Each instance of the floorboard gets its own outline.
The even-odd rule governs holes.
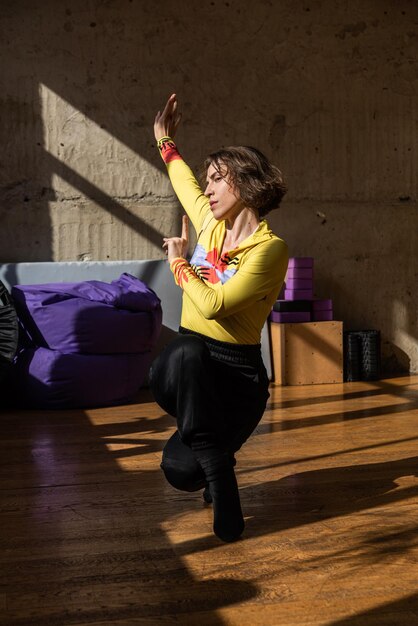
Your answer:
[[[418,626],[418,376],[404,376],[380,381],[292,387],[271,386],[271,396],[261,424],[237,456],[237,473],[246,525],[243,540],[225,545],[212,534],[212,508],[202,502],[201,493],[189,494],[176,491],[167,484],[159,467],[162,447],[174,429],[174,421],[157,406],[145,389],[133,404],[119,407],[68,411],[32,411],[0,410],[1,449],[0,466],[0,625],[5,626],[125,625],[246,626]]]

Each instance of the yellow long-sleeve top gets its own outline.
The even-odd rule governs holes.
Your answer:
[[[225,221],[218,221],[213,217],[208,198],[203,193],[193,173],[181,157],[172,139],[165,137],[158,141],[161,156],[166,164],[171,183],[178,198],[189,217],[197,234],[197,244],[189,263],[185,258],[176,258],[169,263],[176,282],[183,290],[181,326],[221,341],[237,344],[259,344],[261,339],[261,331],[283,284],[288,262],[288,251],[286,243],[273,233],[265,220],[261,221],[256,231],[233,249],[221,254],[226,231]]]

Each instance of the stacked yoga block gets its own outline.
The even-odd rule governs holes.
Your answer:
[[[314,259],[311,257],[291,257],[289,261],[284,287],[274,305],[270,317],[270,321],[278,323],[297,323],[315,321],[331,321],[333,318],[333,308],[331,299],[318,299],[314,298]]]
[[[273,373],[275,384],[288,385],[317,384],[343,382],[343,322],[333,321],[332,299],[315,299],[314,294],[314,261],[312,257],[292,257],[289,261],[284,287],[274,305],[270,317],[270,333]]]
[[[55,283],[13,286],[12,293],[20,325],[20,343],[13,369],[13,395],[16,403],[27,408],[43,408],[58,409],[116,405],[131,401],[146,379],[153,351],[162,327],[162,312],[160,299],[145,283],[130,274],[125,273],[110,283],[94,280],[75,283]]]

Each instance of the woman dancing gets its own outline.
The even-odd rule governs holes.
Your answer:
[[[173,187],[197,234],[197,244],[190,260],[186,259],[188,236],[188,217],[183,217],[182,236],[165,238],[163,243],[174,278],[183,291],[181,322],[178,335],[155,360],[150,371],[151,390],[157,403],[177,420],[177,430],[165,445],[161,466],[169,483],[177,489],[188,491],[204,490],[204,501],[213,503],[213,532],[224,542],[237,541],[245,528],[234,467],[236,462],[234,455],[253,432],[262,417],[269,396],[268,379],[261,355],[261,330],[279,293],[287,269],[288,253],[286,244],[272,232],[263,217],[272,210],[278,208],[286,189],[281,172],[257,149],[249,147],[229,147],[210,154],[204,164],[206,177],[204,193],[181,156],[173,140],[181,118],[175,94],[172,94],[163,111],[157,113],[153,131]]]

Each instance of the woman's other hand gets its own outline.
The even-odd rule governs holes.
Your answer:
[[[185,214],[182,218],[182,232],[180,237],[172,237],[163,239],[163,248],[165,249],[167,256],[169,262],[176,258],[182,257],[185,258],[187,253],[188,241],[189,233],[188,231],[189,227],[189,223],[188,218]]]
[[[154,123],[154,134],[157,141],[163,137],[167,136],[174,139],[174,137],[181,119],[181,113],[178,112],[178,104],[176,94],[172,94],[169,98],[162,113],[158,110]]]

